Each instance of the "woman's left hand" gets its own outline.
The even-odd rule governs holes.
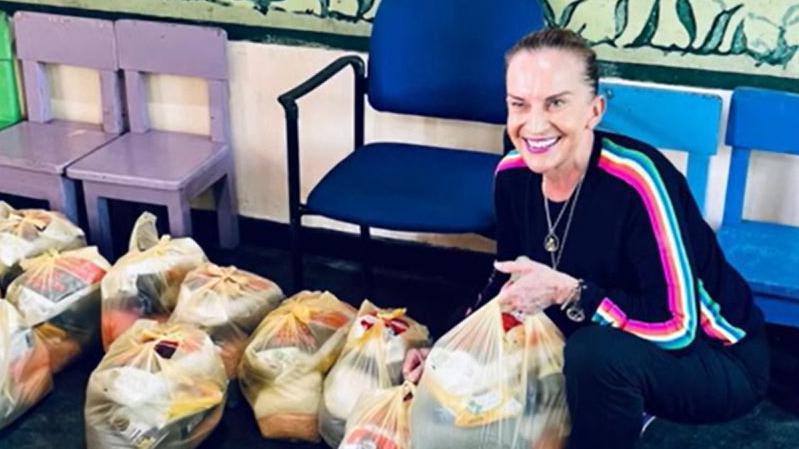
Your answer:
[[[533,261],[525,257],[521,257],[513,261],[495,262],[494,266],[496,270],[511,275],[511,280],[500,293],[500,303],[525,313],[536,313],[554,304],[562,304],[571,298],[575,290],[579,286],[578,280],[564,273],[555,270],[544,264]]]

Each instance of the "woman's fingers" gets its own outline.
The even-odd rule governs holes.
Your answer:
[[[402,370],[405,380],[415,383],[419,381],[423,372],[424,362],[429,354],[430,348],[423,348],[421,349],[412,349],[407,352],[404,362]]]
[[[529,271],[533,268],[529,260],[517,260],[513,261],[494,261],[494,267],[497,271],[508,274],[521,274],[525,273]]]

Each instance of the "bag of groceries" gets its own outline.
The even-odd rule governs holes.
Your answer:
[[[415,386],[408,381],[399,386],[373,391],[362,395],[354,407],[347,421],[346,432],[338,449],[357,449],[368,448],[391,449],[410,449],[410,407],[415,391]]]
[[[9,424],[35,404],[50,391],[52,384],[52,376],[49,359],[49,354],[43,343],[21,317],[13,305],[4,300],[0,300],[0,429]]]
[[[89,379],[86,395],[85,416],[87,449],[135,448],[140,449],[187,449],[197,447],[215,428],[222,416],[228,381],[221,358],[213,343],[205,332],[189,324],[159,322],[143,319],[138,321],[115,341]]]
[[[558,449],[563,447],[569,432],[568,416],[565,398],[565,382],[562,374],[564,338],[559,330],[543,312],[528,316],[511,310],[504,310],[498,299],[494,299],[472,314],[441,338],[433,347],[427,359],[411,410],[411,438],[414,449],[453,447],[461,448]]]
[[[376,390],[388,388],[402,383],[402,365],[408,349],[429,346],[429,333],[426,327],[407,317],[405,309],[379,309],[366,299],[358,310],[358,315],[350,329],[341,355],[325,379],[323,391],[323,401],[320,408],[319,423],[321,437],[332,447],[338,447],[344,434],[347,419],[359,397]]]
[[[60,371],[92,344],[98,341],[100,310],[100,282],[111,266],[98,252],[95,246],[60,253],[52,249],[42,255],[21,262],[23,273],[12,282],[8,289],[7,300],[15,306],[29,326],[34,326],[34,330],[48,348],[53,374]]]
[[[323,376],[334,363],[343,346],[348,329],[356,313],[355,309],[328,292],[321,293],[304,291],[284,301],[282,305],[266,316],[255,332],[244,352],[239,369],[239,381],[243,393],[252,407],[262,435],[267,438],[319,441],[317,416],[322,393]]]
[[[139,318],[146,318],[161,321],[166,321],[175,307],[181,284],[187,273],[207,261],[205,254],[198,244],[191,238],[171,238],[167,234],[159,239],[156,227],[156,217],[149,213],[144,213],[136,220],[130,240],[129,252],[119,259],[103,279],[101,286],[102,300],[101,324],[103,345],[106,350],[113,341]]]
[[[4,291],[9,284],[21,271],[19,264],[23,259],[32,257],[42,254],[50,249],[61,250],[75,249],[86,245],[84,232],[60,213],[37,209],[27,209],[17,210],[4,202],[0,202],[0,287]]]
[[[188,273],[181,286],[176,307],[169,321],[192,323],[206,331],[220,350],[229,378],[235,378],[241,356],[250,335],[267,314],[276,308],[285,297],[279,286],[272,281],[232,266],[223,268],[211,263],[206,263]]]

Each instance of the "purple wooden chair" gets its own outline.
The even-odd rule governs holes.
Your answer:
[[[117,137],[122,130],[122,119],[117,57],[113,21],[27,12],[18,12],[14,17],[17,54],[22,63],[23,87],[27,105],[27,120],[0,131],[0,192],[47,200],[51,209],[60,211],[77,224],[76,182],[64,176],[66,167]],[[100,75],[102,103],[102,125],[53,119],[50,106],[50,85],[46,72],[46,64],[64,64],[98,70]]]
[[[127,108],[130,132],[69,167],[67,171],[69,177],[82,180],[91,237],[105,255],[112,254],[112,239],[107,200],[114,199],[167,206],[170,232],[174,236],[189,236],[192,232],[189,201],[210,187],[214,187],[221,247],[231,248],[238,244],[238,216],[232,153],[229,146],[228,69],[225,31],[215,28],[132,20],[116,21],[117,48],[120,66],[124,71]],[[145,75],[158,73],[203,78],[208,84],[210,119],[210,136],[152,129],[148,115]]]

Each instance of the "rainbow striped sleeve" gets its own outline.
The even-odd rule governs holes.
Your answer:
[[[520,153],[516,150],[512,150],[501,159],[497,166],[495,171],[495,175],[502,171],[514,168],[527,167]]]
[[[743,338],[747,334],[743,330],[732,325],[723,318],[720,305],[712,299],[705,289],[701,279],[698,283],[700,299],[700,311],[701,315],[700,322],[704,333],[713,338],[719,340],[725,345],[733,345]]]
[[[622,147],[605,138],[599,161],[600,168],[634,188],[642,199],[653,230],[660,256],[667,293],[668,308],[672,317],[665,322],[646,322],[628,318],[622,309],[610,298],[603,298],[593,318],[595,322],[616,327],[653,342],[662,348],[671,350],[684,348],[694,340],[697,324],[697,309],[694,279],[672,203],[663,181],[653,162],[643,153]],[[659,301],[663,298],[648,298],[647,300]]]

